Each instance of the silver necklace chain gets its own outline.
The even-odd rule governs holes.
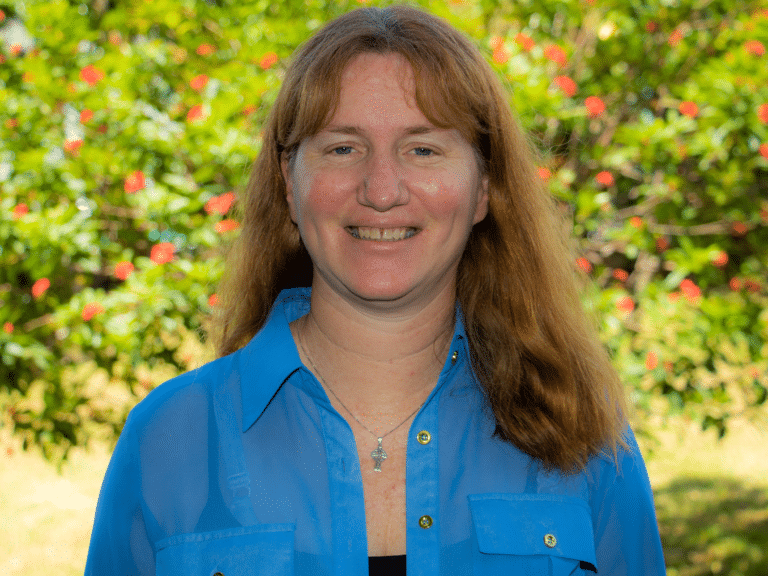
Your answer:
[[[315,364],[303,344],[301,334],[301,330],[297,328],[297,334],[300,348],[325,387],[334,397],[339,403],[361,426],[378,440],[378,447],[370,454],[374,462],[374,471],[381,472],[381,464],[383,460],[387,459],[387,455],[382,446],[383,438],[395,431],[420,410],[424,402],[418,407],[404,420],[394,428],[380,436],[376,434],[364,425],[344,404],[328,384]]]

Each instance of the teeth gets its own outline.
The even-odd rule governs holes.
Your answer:
[[[347,228],[355,238],[361,239],[381,241],[393,241],[402,240],[414,236],[416,232],[416,228],[377,228],[355,227]]]

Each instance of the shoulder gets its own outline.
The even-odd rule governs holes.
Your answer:
[[[153,390],[132,409],[125,426],[139,431],[159,421],[169,424],[175,421],[182,421],[191,417],[200,417],[202,411],[207,412],[213,392],[218,382],[232,373],[237,352],[231,355],[216,359],[194,370],[182,374],[165,382]]]

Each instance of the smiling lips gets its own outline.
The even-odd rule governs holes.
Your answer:
[[[346,227],[347,230],[355,239],[381,241],[395,241],[407,239],[412,237],[418,232],[417,228],[408,227],[396,228],[381,228],[359,227]]]

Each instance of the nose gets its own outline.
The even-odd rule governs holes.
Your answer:
[[[366,163],[363,182],[358,194],[358,201],[363,205],[369,206],[380,212],[386,211],[396,206],[408,203],[408,190],[403,177],[402,169],[398,164],[397,160],[385,154],[373,154]]]

